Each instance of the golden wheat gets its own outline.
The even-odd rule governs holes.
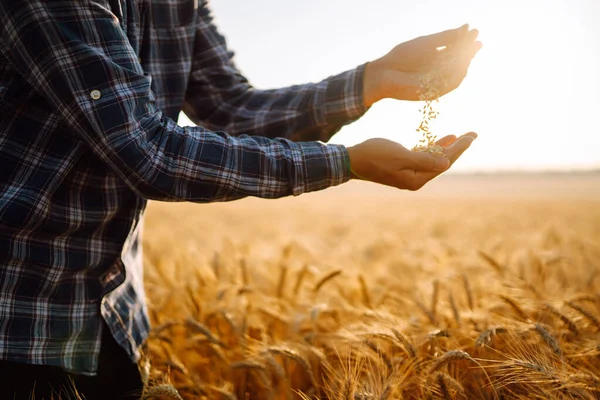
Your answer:
[[[157,396],[156,382],[174,387],[183,399],[320,399],[483,398],[487,399],[564,398],[598,398],[600,379],[600,300],[600,279],[592,270],[600,261],[600,209],[598,202],[513,199],[482,202],[462,199],[449,201],[442,209],[436,200],[404,199],[399,211],[397,199],[368,197],[371,207],[364,207],[365,198],[335,197],[326,201],[317,196],[273,202],[248,199],[238,203],[208,206],[150,204],[144,242],[147,285],[153,329],[147,345],[151,363],[146,394]],[[343,202],[345,207],[332,208],[331,203]]]

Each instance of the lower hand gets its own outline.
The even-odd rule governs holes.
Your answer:
[[[353,178],[359,179],[407,190],[415,191],[421,188],[427,183],[445,171],[466,151],[477,136],[475,133],[468,133],[458,138],[452,134],[441,139],[436,143],[445,149],[446,156],[439,156],[424,152],[415,152],[407,149],[398,143],[385,139],[371,139],[352,147],[348,148]]]

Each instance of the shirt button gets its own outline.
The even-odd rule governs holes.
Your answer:
[[[101,98],[101,92],[98,90],[93,90],[90,92],[90,96],[93,100],[97,100]]]

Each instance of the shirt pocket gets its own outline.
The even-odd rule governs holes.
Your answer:
[[[198,0],[150,0],[151,18],[152,24],[154,28],[159,29],[182,27],[189,26],[195,22],[198,8]]]

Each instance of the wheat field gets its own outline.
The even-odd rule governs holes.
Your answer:
[[[146,216],[144,236],[145,279],[153,328],[146,350],[151,370],[147,398],[158,398],[172,387],[170,397],[189,399],[441,399],[600,398],[600,176],[441,177],[419,192],[402,192],[365,183],[352,183],[326,191],[278,200],[247,199],[222,204],[150,204]]]

